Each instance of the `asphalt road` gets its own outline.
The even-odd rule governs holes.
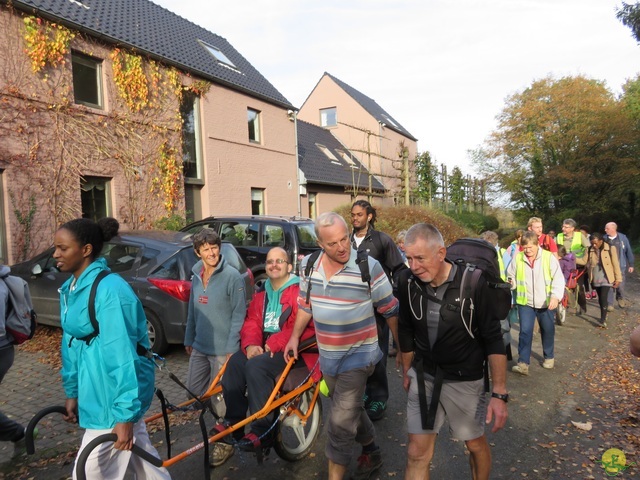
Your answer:
[[[605,449],[624,447],[615,443],[617,438],[627,438],[625,445],[637,445],[637,452],[626,450],[627,462],[640,464],[639,423],[631,423],[625,431],[624,419],[611,418],[617,415],[615,408],[596,393],[607,385],[593,385],[593,371],[610,357],[624,363],[630,370],[626,375],[639,375],[640,361],[628,354],[628,336],[633,327],[639,323],[640,301],[625,310],[617,309],[611,314],[607,331],[595,326],[597,305],[591,300],[588,314],[580,317],[568,314],[566,324],[556,329],[556,362],[553,371],[541,368],[542,350],[539,336],[534,338],[534,348],[529,377],[525,377],[509,372],[507,380],[511,397],[507,428],[494,434],[488,432],[488,439],[492,447],[493,467],[491,478],[520,479],[608,478],[598,461]],[[252,454],[238,452],[223,466],[212,471],[211,479],[245,479],[278,480],[305,478],[327,478],[326,460],[324,456],[325,433],[323,429],[309,457],[294,463],[285,462],[272,452],[259,467]],[[390,358],[388,369],[391,397],[385,417],[375,424],[385,463],[373,479],[403,478],[406,455],[405,393],[401,384],[401,375]],[[42,480],[70,478],[72,464],[60,464],[64,450],[71,450],[78,445],[74,440],[66,445],[60,445],[57,453],[46,466],[42,456],[36,461],[22,457],[0,465],[0,479],[19,478]],[[463,443],[450,439],[446,424],[438,440],[430,478],[448,480],[470,478],[467,455]],[[200,441],[199,427],[194,420],[172,427],[171,434],[174,455],[191,447]],[[169,468],[174,479],[203,479],[203,459],[200,451]],[[184,365],[185,360],[183,350],[177,347],[167,357],[169,365]],[[593,423],[593,431],[583,433],[570,424],[572,420]],[[640,298],[640,287],[636,278],[631,278],[628,289],[631,298]],[[633,466],[618,475],[622,478],[640,478],[640,466]],[[164,431],[152,436],[164,458]],[[608,430],[617,428],[627,437],[616,437]],[[517,324],[512,332],[517,352]],[[354,451],[352,469],[359,451]],[[329,412],[325,404],[324,416]]]

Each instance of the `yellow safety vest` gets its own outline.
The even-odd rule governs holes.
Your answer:
[[[585,248],[582,243],[582,232],[574,232],[570,248],[570,252],[575,254],[577,258],[582,258],[585,253]],[[556,236],[556,243],[559,245],[564,245],[564,234],[561,233]]]
[[[524,252],[519,252],[516,257],[516,304],[527,306],[527,292],[525,270],[526,269]],[[542,265],[545,282],[547,297],[547,302],[549,302],[551,295],[552,289],[551,258],[552,254],[548,251],[540,248]]]

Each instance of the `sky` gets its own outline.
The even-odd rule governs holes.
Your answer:
[[[173,12],[225,38],[296,107],[300,108],[325,71],[372,98],[418,140],[418,152],[429,151],[437,163],[460,167],[465,174],[474,174],[467,152],[480,146],[497,125],[496,117],[504,108],[506,98],[523,90],[541,78],[581,75],[606,82],[612,92],[619,94],[624,83],[640,74],[640,48],[628,29],[616,17],[616,8],[622,5],[622,0],[304,0],[240,0],[233,2],[205,0],[152,0]]]

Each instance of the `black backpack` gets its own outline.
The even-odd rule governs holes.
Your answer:
[[[464,269],[460,288],[461,294],[461,314],[466,325],[470,325],[472,319],[465,318],[465,313],[470,311],[469,307],[475,297],[475,290],[479,279],[482,274],[488,285],[491,297],[488,301],[493,306],[496,317],[502,319],[506,318],[511,307],[512,298],[510,285],[502,280],[496,251],[494,247],[484,240],[476,238],[463,238],[456,241],[447,248],[447,258],[455,264]]]

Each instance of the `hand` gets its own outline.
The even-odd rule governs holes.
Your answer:
[[[634,267],[629,267],[628,270],[629,273],[633,273],[634,271]]]
[[[293,352],[293,358],[297,360],[298,358],[298,351],[299,339],[295,338],[292,336],[285,347],[284,352],[284,358],[287,363],[291,357],[289,356],[289,352]]]
[[[620,282],[616,281],[615,280],[612,284],[613,289],[614,288],[617,288],[620,284]]]
[[[411,381],[411,377],[405,372],[403,376],[403,387],[407,393],[409,390]]]
[[[185,350],[187,354],[188,355],[190,356],[192,354],[193,348],[192,346],[185,346]]]
[[[256,356],[260,355],[264,353],[264,350],[259,346],[255,345],[251,345],[246,348],[247,358],[248,359],[250,359]]]
[[[555,310],[557,307],[559,303],[559,301],[557,298],[553,297],[551,297],[549,302],[548,309],[551,310]]]
[[[503,400],[492,397],[488,406],[486,420],[486,424],[489,425],[493,421],[492,433],[497,432],[505,426],[508,415],[507,410],[507,404]]]
[[[270,347],[266,344],[265,343],[264,351],[270,353],[270,357],[273,358],[274,354],[275,353],[271,351]]]
[[[120,450],[131,450],[133,445],[133,423],[129,422],[124,423],[117,423],[112,432],[116,434],[118,438],[114,444],[114,448]]]
[[[67,415],[63,415],[63,419],[67,422],[72,423],[77,423],[78,419],[77,418],[77,407],[78,403],[76,398],[68,398],[65,402],[65,408],[67,412]]]

